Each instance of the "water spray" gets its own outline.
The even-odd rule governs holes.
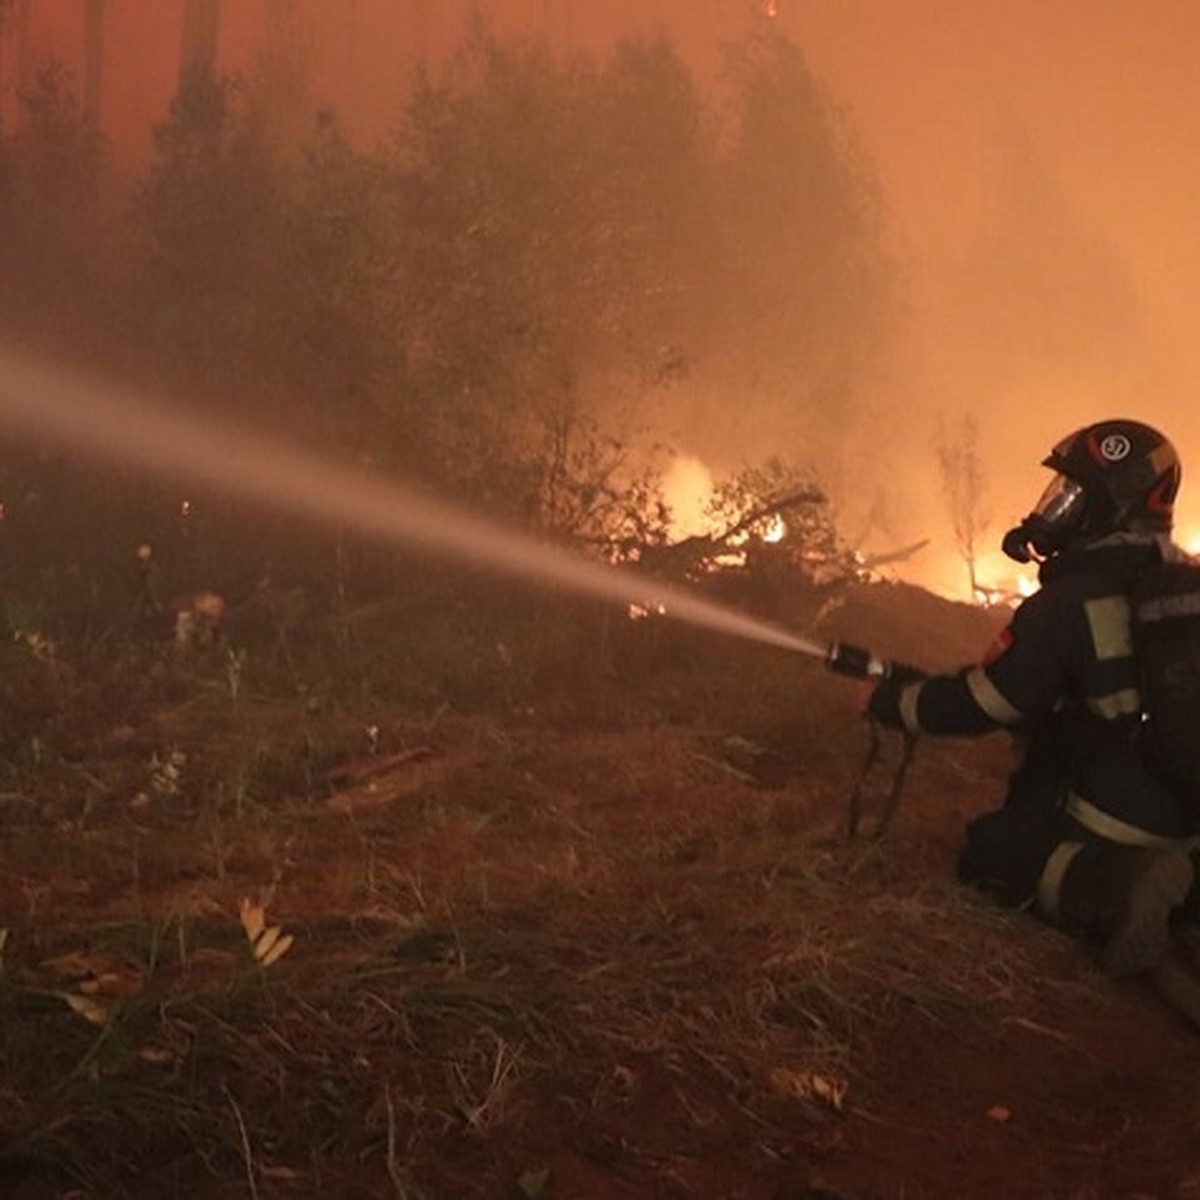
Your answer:
[[[861,648],[842,644],[826,647],[778,627],[625,568],[598,563],[429,498],[394,483],[371,479],[271,437],[172,410],[64,367],[37,362],[15,352],[0,352],[0,419],[13,428],[55,438],[79,451],[175,480],[181,477],[262,506],[325,524],[344,524],[383,540],[418,545],[433,552],[604,599],[652,607],[675,619],[822,660],[835,673],[863,679],[882,679],[890,673],[890,665]]]

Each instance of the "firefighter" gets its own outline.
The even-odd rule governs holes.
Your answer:
[[[878,683],[868,699],[868,713],[886,727],[936,735],[975,735],[1002,728],[1013,731],[1020,753],[1003,806],[970,822],[958,865],[959,877],[1012,907],[1024,907],[1095,946],[1101,968],[1113,978],[1165,971],[1173,935],[1194,882],[1192,854],[1200,829],[1200,814],[1147,768],[1137,746],[1142,705],[1138,669],[1133,655],[1128,595],[1135,575],[1149,563],[1183,556],[1170,537],[1182,468],[1172,443],[1156,429],[1132,420],[1104,420],[1062,438],[1042,463],[1055,473],[1034,510],[1002,539],[1005,553],[1019,562],[1037,561],[1040,589],[1023,602],[983,661],[950,675],[902,671]],[[1199,991],[1188,1015],[1200,1023]]]

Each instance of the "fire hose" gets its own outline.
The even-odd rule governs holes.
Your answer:
[[[865,648],[836,641],[824,653],[824,664],[833,672],[850,678],[877,682],[894,677],[899,672],[909,673],[911,669],[881,658]],[[849,841],[857,840],[862,832],[864,801],[869,782],[882,758],[882,741],[880,724],[870,717],[867,749],[863,765],[848,800],[847,837]],[[876,840],[885,834],[897,812],[909,768],[914,756],[917,737],[906,730],[902,735],[902,750],[893,776],[881,805],[871,836]]]

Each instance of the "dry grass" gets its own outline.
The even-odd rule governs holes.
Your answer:
[[[379,682],[351,697],[330,684],[290,695],[247,672],[233,696],[217,663],[132,682],[124,705],[96,704],[121,686],[54,682],[55,704],[10,737],[3,846],[8,937],[0,986],[0,1174],[11,1197],[585,1197],[841,1195],[845,1197],[989,1195],[1010,1156],[986,1098],[1027,1115],[1012,1093],[1037,1054],[1080,1084],[1123,1069],[1095,1033],[1099,1019],[1147,1018],[1139,998],[1108,994],[1065,941],[964,894],[948,879],[963,805],[998,786],[1004,759],[986,746],[921,752],[898,823],[884,841],[844,841],[845,802],[865,742],[844,682],[745,649],[697,652],[693,667],[668,643],[623,676],[564,678],[560,694],[532,667],[527,690],[469,713],[440,699],[407,708],[384,703]],[[259,963],[238,911],[249,896],[295,941],[277,963]],[[972,1126],[982,1191],[963,1184],[955,1149]],[[1116,1132],[1076,1106],[1073,1146]],[[33,736],[56,752],[32,754]]]

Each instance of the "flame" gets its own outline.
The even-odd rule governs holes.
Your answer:
[[[1014,605],[1039,590],[1035,571],[1021,569],[997,548],[978,555],[974,565],[974,591],[964,559],[948,545],[939,551],[927,551],[897,569],[895,575],[944,599],[986,606]],[[662,480],[663,497],[670,511],[669,533],[672,541],[719,533],[708,510],[714,490],[713,474],[698,457],[680,453],[671,460]],[[788,527],[778,514],[770,518],[763,533],[757,535],[764,543],[779,543],[787,537]],[[642,620],[663,614],[661,606],[631,604],[629,619]],[[739,549],[728,558],[730,566],[739,563],[743,546],[756,536],[748,531],[731,541]],[[1200,524],[1195,525],[1186,544],[1189,552],[1200,554]]]
[[[713,477],[707,467],[696,457],[687,455],[676,455],[664,475],[662,485],[663,497],[671,513],[670,528],[671,540],[676,541],[713,532],[707,509],[713,492]]]
[[[770,521],[767,529],[762,535],[762,541],[769,543],[777,543],[783,540],[787,533],[787,525],[779,515],[775,515]]]
[[[898,574],[908,582],[949,600],[976,604],[986,607],[1017,603],[1039,589],[1035,571],[1029,568],[1021,568],[999,550],[990,551],[979,555],[974,562],[974,588],[972,592],[969,573],[963,558],[944,544],[940,550],[918,556],[899,570]]]

